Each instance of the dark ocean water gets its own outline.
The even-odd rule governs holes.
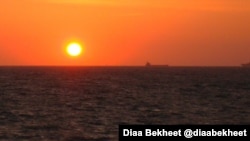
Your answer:
[[[250,69],[238,67],[148,67],[45,67],[0,67],[0,140],[13,141],[25,140],[30,141],[118,141],[118,124],[162,124],[166,125],[181,124],[250,124]]]

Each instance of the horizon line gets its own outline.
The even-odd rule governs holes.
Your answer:
[[[0,67],[242,67],[242,65],[170,65],[166,64],[168,65],[164,65],[158,64],[160,65],[153,65],[149,66],[141,65],[0,65]]]

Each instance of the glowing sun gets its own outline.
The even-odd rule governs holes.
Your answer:
[[[78,43],[70,43],[67,47],[67,53],[71,56],[79,56],[82,52],[82,46]]]

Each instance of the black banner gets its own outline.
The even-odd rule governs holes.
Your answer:
[[[229,138],[240,140],[250,140],[250,125],[119,125],[119,141],[140,140],[155,140],[159,141],[174,140],[187,140],[191,141],[193,140],[214,139],[231,139]]]

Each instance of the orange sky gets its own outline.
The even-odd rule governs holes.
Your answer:
[[[233,66],[250,61],[250,0],[133,0],[7,0],[0,2],[0,65],[143,65],[148,61],[154,64],[168,64],[174,66]],[[85,48],[82,56],[75,58],[69,57],[65,51],[66,44],[71,41],[77,41],[83,44]]]

